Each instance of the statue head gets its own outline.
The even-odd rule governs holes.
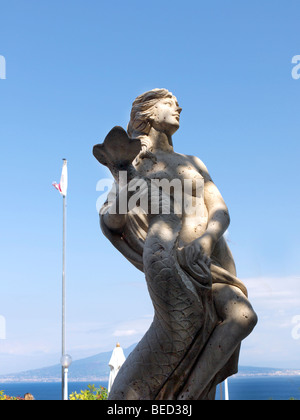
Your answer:
[[[137,97],[133,103],[130,120],[128,127],[128,133],[130,137],[141,137],[146,136],[149,134],[152,127],[159,131],[163,132],[169,136],[171,136],[179,129],[180,114],[182,110],[179,106],[176,97],[166,89],[154,89],[143,94]]]

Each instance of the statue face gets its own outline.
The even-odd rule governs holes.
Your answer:
[[[179,106],[176,97],[173,96],[172,98],[166,98],[159,100],[155,106],[155,110],[152,121],[152,125],[155,129],[159,131],[163,131],[172,136],[179,128],[180,124],[180,114],[182,110]]]

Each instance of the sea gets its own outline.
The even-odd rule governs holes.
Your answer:
[[[229,398],[231,400],[289,400],[291,399],[300,400],[300,376],[266,376],[238,377],[228,378]],[[61,396],[62,392],[60,383],[35,382],[31,383],[20,382],[18,383],[0,383],[0,391],[3,390],[7,395],[23,397],[26,393],[30,393],[34,396],[35,400],[61,400]],[[89,384],[94,384],[96,387],[101,386],[107,387],[107,382],[69,382],[68,386],[69,394],[87,389]],[[222,393],[218,386],[216,396],[216,400],[224,399],[224,387],[222,387]]]

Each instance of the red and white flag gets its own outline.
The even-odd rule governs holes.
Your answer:
[[[60,183],[58,184],[55,182],[52,184],[60,193],[62,196],[66,197],[67,193],[68,183],[68,175],[67,164],[67,160],[64,159],[63,162],[62,174],[61,175]]]

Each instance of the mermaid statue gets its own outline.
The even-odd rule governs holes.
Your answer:
[[[114,192],[100,210],[100,222],[103,233],[119,252],[137,268],[145,274],[148,290],[154,307],[154,319],[149,329],[123,365],[114,383],[109,396],[109,400],[215,400],[216,386],[237,371],[241,343],[253,330],[257,322],[257,316],[249,301],[246,287],[237,277],[234,260],[224,236],[230,222],[228,208],[203,162],[197,157],[174,152],[172,137],[179,128],[181,110],[175,96],[166,89],[155,89],[141,95],[133,102],[130,120],[126,131],[120,127],[114,127],[101,145],[95,145],[93,152],[98,161],[109,168],[115,180]],[[134,206],[129,204],[138,190],[139,199]]]

